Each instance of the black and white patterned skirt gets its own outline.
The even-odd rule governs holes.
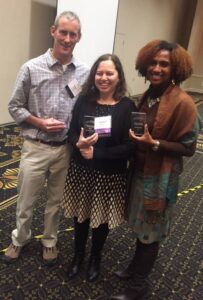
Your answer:
[[[67,175],[63,198],[62,199],[62,207],[64,210],[64,215],[68,218],[77,217],[79,222],[81,223],[90,217],[90,225],[92,228],[96,228],[101,224],[108,223],[109,229],[113,229],[124,221],[125,194],[126,190],[126,174],[105,174],[97,170],[94,170],[85,166],[76,164],[73,160],[71,160]]]

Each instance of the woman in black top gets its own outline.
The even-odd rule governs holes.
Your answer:
[[[92,227],[92,245],[87,274],[87,280],[91,282],[97,279],[99,273],[102,249],[108,234],[109,230],[114,228],[123,222],[125,198],[127,161],[131,152],[132,146],[128,136],[131,112],[136,110],[134,103],[130,99],[125,96],[126,92],[126,83],[121,63],[117,56],[109,54],[105,54],[98,58],[91,69],[89,77],[83,90],[74,107],[73,114],[68,137],[69,142],[73,147],[73,151],[72,158],[68,172],[64,194],[62,201],[62,205],[65,211],[65,217],[74,217],[75,237],[75,254],[67,275],[70,280],[77,275],[80,269],[85,253],[85,248],[88,235],[89,227]],[[92,128],[94,133],[88,136],[88,129],[90,132]],[[90,120],[89,124],[86,119]],[[94,124],[93,128],[90,127]]]

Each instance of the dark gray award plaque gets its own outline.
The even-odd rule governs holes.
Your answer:
[[[84,118],[83,126],[84,130],[84,137],[88,137],[95,133],[94,126],[94,118],[95,120],[94,116],[91,116],[85,115]]]
[[[131,115],[131,129],[134,131],[135,135],[140,136],[144,134],[144,126],[146,122],[146,113],[142,112],[132,112]]]

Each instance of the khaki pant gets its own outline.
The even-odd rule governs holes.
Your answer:
[[[34,206],[39,197],[41,192],[46,182],[47,185],[47,199],[44,216],[44,228],[42,244],[47,247],[54,247],[57,241],[57,233],[59,225],[60,209],[60,203],[64,188],[68,165],[69,164],[70,152],[68,145],[64,145],[57,147],[52,147],[36,141],[25,140],[23,145],[18,178],[18,190],[19,196],[17,200],[16,219],[16,229],[12,231],[12,241],[15,246],[23,246],[31,237],[31,226]]]

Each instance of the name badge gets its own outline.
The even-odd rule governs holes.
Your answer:
[[[76,80],[78,79],[73,79],[66,87],[66,89],[68,93],[71,98],[76,97],[81,91],[81,87],[78,81]]]
[[[101,117],[95,117],[95,121],[94,126],[95,132],[98,133],[99,136],[111,136],[112,118],[111,116],[105,116]]]

